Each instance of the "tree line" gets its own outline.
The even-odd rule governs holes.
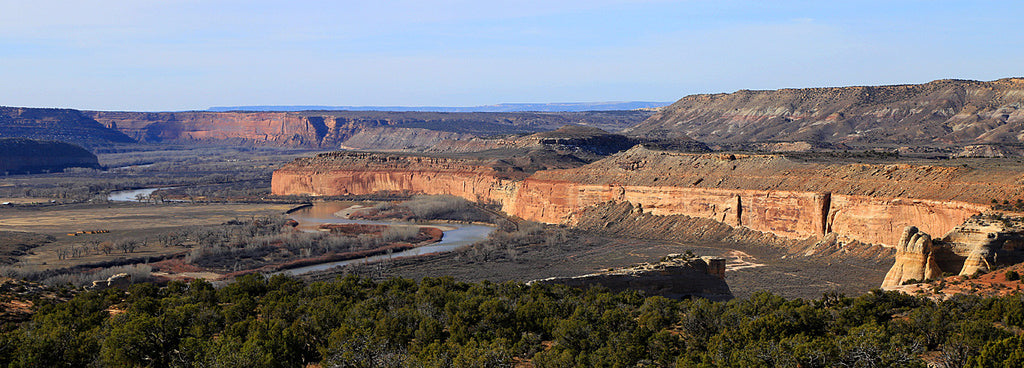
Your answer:
[[[528,361],[537,367],[622,367],[626,366],[689,367],[925,367],[924,355],[943,367],[1014,367],[1024,365],[1024,299],[1017,295],[997,298],[958,296],[942,302],[891,292],[876,291],[853,298],[831,294],[815,300],[785,299],[763,291],[747,299],[722,302],[645,297],[637,292],[611,293],[601,288],[575,289],[557,285],[527,285],[519,283],[462,283],[446,277],[416,281],[398,278],[379,282],[351,276],[325,282],[308,282],[284,276],[247,275],[219,289],[204,281],[172,282],[163,287],[148,283],[134,284],[127,290],[82,291],[67,301],[40,299],[31,321],[4,325],[0,337],[0,365],[15,367],[70,366],[219,367],[302,367],[312,363],[330,367],[502,367]]]

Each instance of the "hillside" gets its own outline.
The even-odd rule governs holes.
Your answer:
[[[61,142],[41,141],[19,138],[0,138],[0,173],[9,174],[16,174],[59,171],[69,167],[76,167],[99,168],[97,156],[79,146]]]
[[[1024,78],[1007,78],[989,82],[962,80],[940,80],[918,85],[789,89],[766,91],[741,90],[733,93],[692,95],[682,98],[642,123],[626,129],[624,133],[645,137],[676,137],[685,135],[702,142],[718,144],[787,141],[842,143],[854,145],[935,145],[1014,144],[1024,143],[1024,109]]]
[[[0,106],[0,138],[24,138],[54,141],[61,141],[87,145],[135,142],[132,138],[118,131],[110,129],[80,111],[71,109],[51,109],[8,107]]]

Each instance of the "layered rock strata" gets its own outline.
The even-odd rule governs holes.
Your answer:
[[[658,263],[646,263],[627,268],[617,269],[575,277],[553,278],[531,281],[531,283],[542,283],[561,284],[574,287],[587,287],[597,285],[603,286],[614,292],[629,290],[640,290],[649,295],[658,295],[675,299],[684,299],[698,297],[714,300],[727,300],[732,298],[732,294],[724,279],[726,259],[717,257],[691,257],[671,253]]]
[[[573,169],[537,171],[531,175],[495,161],[409,156],[339,153],[332,156],[298,160],[275,172],[272,183],[274,194],[344,195],[394,191],[431,194],[451,194],[474,201],[499,204],[506,213],[530,220],[550,223],[575,224],[575,215],[584,208],[609,201],[628,202],[654,215],[682,215],[715,220],[789,238],[800,239],[835,234],[839,240],[897,246],[903,227],[915,225],[928,234],[945,234],[971,216],[986,211],[988,198],[1022,198],[1024,187],[1014,184],[1021,176],[1017,173],[980,173],[968,168],[902,165],[831,165],[793,162],[779,156],[696,155],[661,152],[637,147],[604,160]]]
[[[942,271],[937,264],[933,250],[932,238],[927,233],[921,232],[914,226],[908,226],[904,230],[899,242],[896,246],[895,264],[886,275],[881,287],[900,285],[909,280],[916,280],[921,281],[938,277],[942,275]]]
[[[732,93],[691,95],[681,99],[640,124],[626,129],[625,133],[646,137],[687,136],[706,143],[743,143],[748,142],[803,141],[860,144],[876,144],[880,142],[921,145],[960,144],[1023,143],[1024,137],[1020,133],[1024,128],[1024,78],[1006,78],[990,82],[963,80],[939,80],[923,84],[879,86],[785,89],[765,91],[742,90]]]
[[[458,140],[501,134],[519,134],[551,130],[567,124],[579,124],[615,130],[637,123],[651,114],[643,111],[613,112],[575,112],[553,113],[528,112],[516,113],[449,113],[425,112],[337,111],[266,112],[132,112],[74,111],[96,124],[100,123],[114,133],[129,136],[140,142],[150,142],[273,145],[287,147],[332,148],[350,147],[380,149],[424,149],[435,145],[442,140]]]

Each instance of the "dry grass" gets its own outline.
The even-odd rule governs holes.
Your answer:
[[[202,205],[168,204],[157,205],[129,203],[114,203],[108,204],[62,206],[28,209],[0,209],[0,230],[35,232],[56,235],[70,233],[80,230],[90,230],[103,229],[113,231],[170,228],[184,226],[218,224],[237,218],[281,213],[295,206],[284,204],[216,204]]]
[[[27,255],[20,257],[20,263],[42,269],[64,268],[78,265],[112,261],[124,258],[158,257],[185,251],[182,247],[169,247],[156,241],[140,242],[138,248],[127,254],[117,248],[108,253],[97,248],[103,244],[115,245],[128,239],[152,239],[160,233],[172,232],[188,226],[221,224],[235,219],[280,214],[294,206],[277,204],[222,204],[200,205],[172,204],[157,205],[130,203],[109,204],[56,206],[24,209],[0,209],[0,230],[33,232],[52,235],[56,240],[48,244],[32,249]],[[109,230],[109,233],[72,236],[66,235],[81,230]],[[62,257],[62,252],[81,247],[80,253],[75,256]]]

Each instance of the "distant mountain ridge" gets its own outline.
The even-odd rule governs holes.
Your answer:
[[[672,103],[670,102],[624,101],[626,102],[586,102],[564,103],[505,103],[490,105],[463,107],[422,106],[332,106],[310,105],[283,105],[269,106],[265,105],[247,106],[211,107],[206,111],[220,112],[233,111],[286,111],[290,112],[301,111],[392,111],[415,112],[569,112],[630,110],[656,108],[666,106]]]
[[[0,106],[0,138],[27,138],[68,142],[92,148],[123,143],[152,143],[236,145],[246,146],[259,145],[319,149],[337,149],[346,147],[345,141],[358,136],[360,142],[376,142],[373,147],[384,148],[423,147],[430,146],[443,139],[465,139],[510,134],[527,134],[555,129],[570,124],[590,126],[611,131],[617,131],[640,122],[655,113],[649,110],[562,112],[432,112],[365,111],[281,111],[271,112],[249,111],[216,112],[202,111],[180,112],[142,112],[86,111],[71,109],[8,107]]]
[[[626,134],[644,137],[675,137],[686,136],[710,144],[731,144],[757,142],[819,142],[858,145],[922,145],[1024,144],[1024,78],[1005,78],[995,81],[941,80],[915,85],[903,85],[786,89],[762,91],[741,90],[733,93],[691,95],[683,98],[660,111],[644,122],[624,130]]]
[[[25,138],[49,141],[70,142],[87,146],[99,144],[122,143],[131,143],[135,140],[121,132],[101,124],[80,110],[47,108],[29,108],[0,106],[0,138]]]

